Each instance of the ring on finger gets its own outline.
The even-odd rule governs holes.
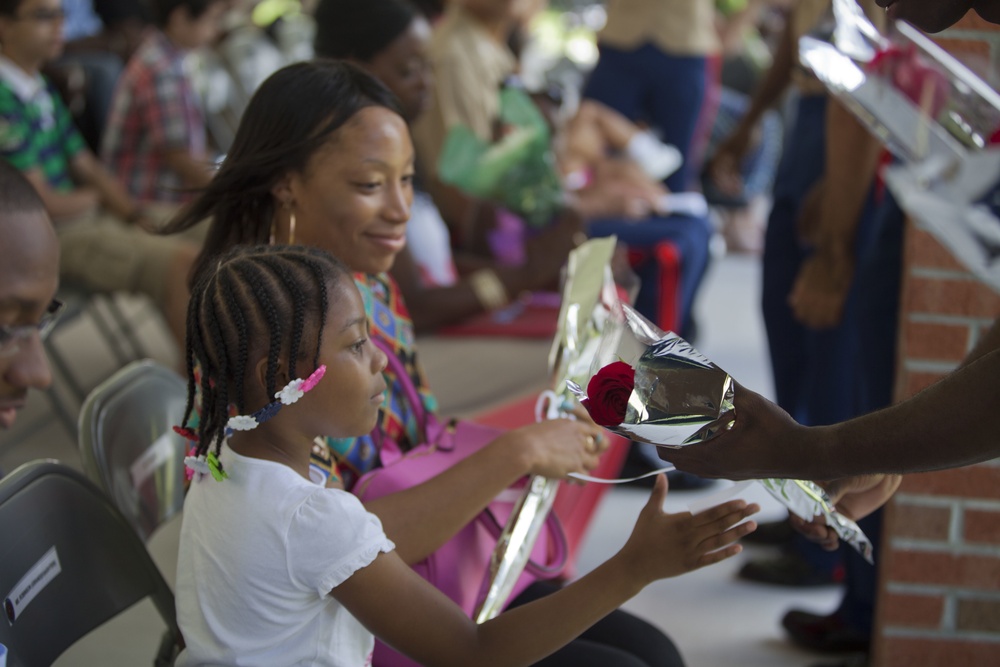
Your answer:
[[[597,441],[593,435],[588,435],[586,439],[586,450],[591,453],[595,453],[597,450]]]

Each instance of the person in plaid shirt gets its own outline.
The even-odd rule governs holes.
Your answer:
[[[196,93],[184,65],[185,58],[192,51],[207,45],[217,37],[219,21],[227,5],[223,0],[156,0],[152,3],[157,25],[130,60],[117,86],[102,144],[102,157],[133,197],[144,202],[182,202],[190,198],[191,191],[207,184],[214,173],[206,150],[205,119]]]
[[[62,54],[64,13],[59,0],[0,0],[0,158],[22,172],[38,193],[55,226],[60,245],[59,265],[61,280],[99,293],[126,291],[148,295],[158,304],[177,342],[183,343],[188,292],[186,278],[200,247],[193,234],[187,238],[169,238],[150,234],[143,228],[153,226],[148,209],[136,203],[84,143],[58,93],[40,71],[43,65]]]

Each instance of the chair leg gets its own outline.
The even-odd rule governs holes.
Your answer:
[[[63,379],[77,403],[81,405],[86,396],[86,391],[76,379],[65,358],[51,339],[45,342],[46,353],[52,365]],[[59,394],[58,383],[54,383],[47,391],[57,417],[67,429],[75,440],[77,433],[77,426],[76,411],[71,409]]]
[[[119,319],[120,313],[116,314],[116,309],[113,305],[113,295],[106,296],[94,294],[86,310],[109,347],[119,366],[123,366],[137,357],[127,352],[119,340],[115,328],[122,329]],[[101,312],[100,303],[106,303],[109,312],[108,316]],[[115,321],[113,323],[108,321],[110,319]],[[134,346],[132,352],[136,352]]]
[[[129,361],[145,358],[149,356],[142,345],[137,335],[133,321],[126,315],[116,299],[114,293],[106,296],[105,302],[109,313],[123,336],[127,341],[133,352],[133,357]]]

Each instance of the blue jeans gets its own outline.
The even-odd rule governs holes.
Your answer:
[[[820,425],[840,422],[855,415],[855,371],[851,360],[856,357],[857,345],[856,309],[853,294],[848,297],[841,323],[836,327],[816,331],[797,322],[788,303],[788,297],[801,268],[812,251],[800,243],[797,226],[800,209],[806,195],[822,176],[825,154],[826,98],[808,97],[801,99],[792,131],[785,145],[775,182],[773,206],[766,233],[763,263],[762,306],[770,353],[777,403],[799,422],[808,425]]]
[[[678,56],[667,54],[648,42],[637,49],[626,51],[599,44],[600,58],[584,89],[584,95],[616,110],[633,121],[644,121],[657,131],[664,142],[676,146],[685,159],[682,167],[663,182],[672,191],[686,191],[691,187],[697,174],[698,165],[691,165],[691,151],[698,122],[704,103],[707,85],[707,59],[702,56]]]
[[[707,219],[682,216],[655,217],[640,221],[604,220],[592,222],[588,230],[590,237],[602,237],[616,235],[620,242],[632,247],[642,249],[651,249],[660,241],[669,241],[675,245],[681,257],[680,278],[680,336],[690,335],[691,310],[709,261],[709,243],[712,233],[711,223]],[[634,308],[653,321],[658,320],[657,305],[659,301],[659,283],[657,276],[659,268],[655,260],[649,259],[636,269],[642,284]]]
[[[822,176],[825,153],[825,97],[809,97],[799,100],[797,117],[785,145],[774,186],[774,203],[765,240],[763,292],[763,309],[774,376],[777,402],[799,422],[810,426],[841,422],[891,403],[900,279],[903,215],[889,195],[872,192],[861,214],[856,234],[854,282],[839,326],[817,332],[797,323],[786,300],[799,270],[811,252],[798,241],[796,225],[803,198]],[[844,555],[846,592],[841,613],[861,630],[870,627],[875,591],[875,570],[848,548]],[[834,565],[837,555],[822,552],[803,538],[796,537],[795,550],[820,570]],[[877,544],[879,519],[873,517],[865,531]]]
[[[904,215],[887,191],[875,207],[872,228],[874,239],[865,255],[859,257],[858,282],[861,287],[858,292],[858,309],[861,322],[857,363],[859,415],[886,407],[892,403],[895,368],[900,290],[902,279]],[[862,558],[851,547],[844,547],[845,593],[837,612],[848,624],[863,632],[872,632],[874,606],[877,593],[877,569]],[[858,523],[874,544],[876,563],[879,556],[883,510],[879,510]]]

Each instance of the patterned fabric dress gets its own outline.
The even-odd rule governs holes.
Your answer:
[[[384,373],[389,388],[386,402],[380,412],[375,434],[353,439],[326,439],[336,469],[331,471],[341,479],[346,489],[350,490],[359,477],[379,465],[378,444],[385,437],[395,440],[404,451],[422,442],[424,436],[394,372],[389,366]],[[408,370],[413,384],[417,387],[426,411],[433,412],[437,410],[437,401],[431,393],[417,359],[413,326],[399,289],[394,280],[387,274],[374,275],[358,273],[353,276],[363,299],[366,312],[371,324],[371,334],[390,346]],[[313,465],[321,465],[325,453],[314,448]]]

